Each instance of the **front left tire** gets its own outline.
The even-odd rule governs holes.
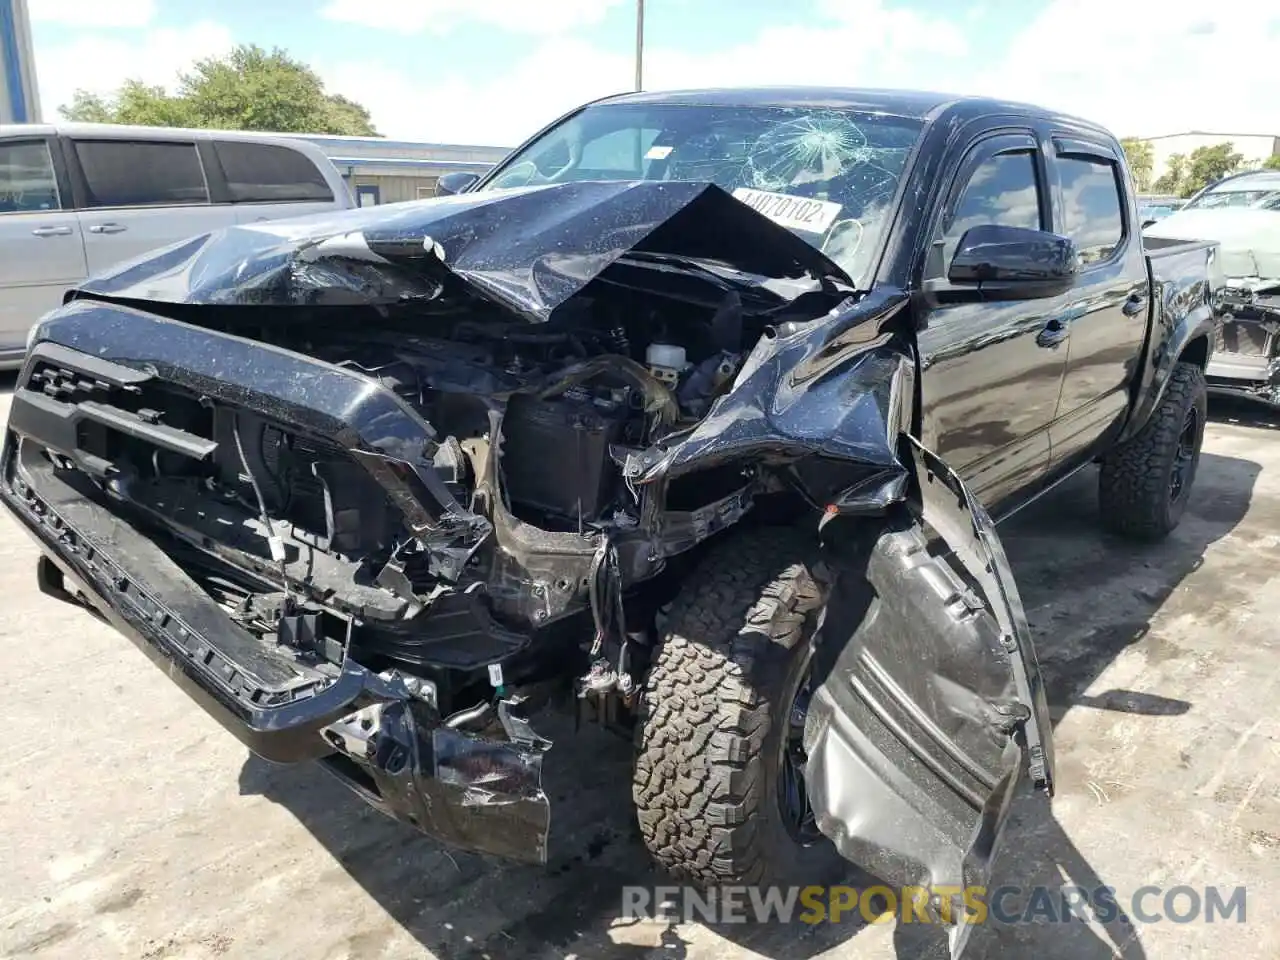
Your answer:
[[[642,836],[652,856],[674,879],[702,886],[820,883],[846,873],[850,866],[814,827],[803,790],[803,757],[796,755],[813,646],[814,620],[824,600],[823,573],[812,538],[783,528],[760,528],[731,534],[711,550],[675,598],[642,692],[632,793]]]

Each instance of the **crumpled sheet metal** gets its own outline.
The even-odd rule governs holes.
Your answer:
[[[789,324],[759,341],[728,391],[716,400],[705,418],[683,433],[672,435],[648,449],[628,456],[623,472],[632,483],[646,483],[740,459],[765,458],[793,459],[812,455],[863,464],[874,469],[843,505],[852,513],[859,497],[901,499],[907,474],[897,452],[899,435],[910,430],[915,362],[895,330],[895,319],[908,300],[904,292],[886,288],[845,303],[811,322]]]
[[[434,719],[422,717],[417,703],[406,700],[389,703],[384,709],[374,749],[369,757],[356,759],[372,775],[387,813],[452,846],[530,863],[545,864],[550,826],[550,802],[542,786],[542,768],[546,745],[523,744],[471,735],[439,725]]]
[[[760,278],[808,280],[818,284],[852,287],[844,271],[813,246],[710,183],[625,181],[571,183],[507,190],[492,190],[320,216],[239,226],[194,238],[121,266],[80,286],[83,293],[120,300],[229,305],[394,305],[458,294],[480,297],[530,322],[542,322],[622,256],[632,253],[700,260],[727,282],[753,286]]]

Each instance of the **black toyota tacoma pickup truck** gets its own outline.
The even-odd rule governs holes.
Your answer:
[[[633,798],[644,843],[675,877],[706,884],[814,881],[846,857],[893,884],[980,883],[1018,781],[1053,789],[1050,718],[1026,619],[993,522],[1079,469],[1100,462],[1101,516],[1118,533],[1157,539],[1177,525],[1191,491],[1202,438],[1216,280],[1213,244],[1173,243],[1144,252],[1130,178],[1116,139],[1099,127],[1021,104],[904,93],[801,89],[627,95],[590,104],[547,127],[476,183],[446,177],[438,198],[320,218],[237,227],[170,247],[85,284],[36,326],[11,405],[0,497],[42,547],[41,588],[96,608],[258,755],[276,761],[319,760],[379,809],[451,844],[533,861],[545,860],[551,811],[540,778],[551,749],[537,711],[562,707],[635,736]]]

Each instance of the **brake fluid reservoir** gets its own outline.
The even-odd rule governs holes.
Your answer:
[[[650,343],[646,351],[646,361],[651,374],[661,382],[674,386],[678,381],[680,373],[686,368],[686,352],[682,346],[660,343]]]

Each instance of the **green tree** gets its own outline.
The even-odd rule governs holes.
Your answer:
[[[189,72],[180,75],[176,94],[169,94],[163,87],[149,86],[135,80],[127,81],[109,98],[77,90],[71,104],[58,108],[67,120],[148,125],[377,136],[367,108],[339,94],[328,93],[316,72],[278,48],[268,51],[255,45],[240,45],[224,56],[197,61]]]
[[[1264,161],[1262,165],[1262,169],[1276,170],[1280,170],[1280,154],[1273,154]]]
[[[1152,184],[1152,189],[1157,193],[1182,196],[1182,186],[1186,177],[1187,159],[1184,154],[1171,154],[1166,163],[1166,171]]]
[[[1227,175],[1239,170],[1243,162],[1243,155],[1235,151],[1230,141],[1210,146],[1198,147],[1191,154],[1187,164],[1187,172],[1182,184],[1181,196],[1188,197],[1203,188]]]
[[[1154,156],[1152,144],[1148,141],[1133,137],[1127,137],[1119,140],[1124,151],[1127,163],[1139,192],[1147,192],[1151,187],[1151,180],[1154,164]]]
[[[75,93],[72,106],[59,108],[66,119],[78,121],[145,125],[150,126],[200,126],[185,101],[168,95],[163,87],[146,85],[136,80],[126,80],[113,97],[106,98],[80,90]]]

